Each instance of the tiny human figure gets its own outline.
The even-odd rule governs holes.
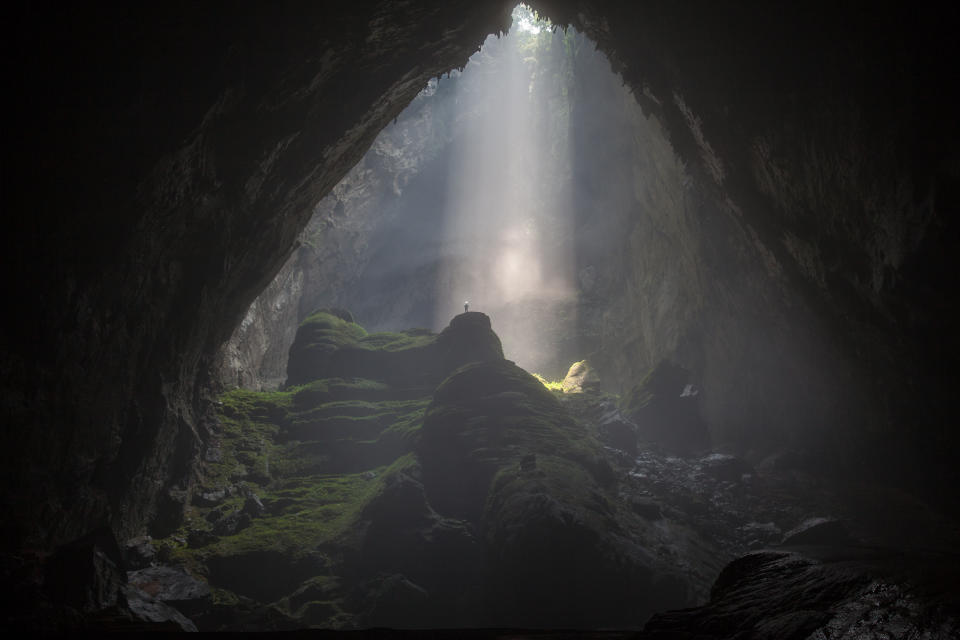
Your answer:
[[[464,306],[464,311],[465,313],[468,312],[469,308],[469,301],[465,301]]]

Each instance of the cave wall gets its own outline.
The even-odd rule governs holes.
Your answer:
[[[10,545],[53,545],[108,520],[122,536],[174,517],[190,486],[191,464],[203,446],[208,366],[254,299],[286,261],[314,206],[357,162],[381,130],[433,76],[462,65],[488,33],[507,27],[508,4],[373,2],[345,6],[290,2],[277,5],[216,3],[114,7],[24,5],[14,10],[4,47],[12,100],[4,157],[5,263],[3,294],[17,311],[5,313],[2,350],[4,541]],[[846,429],[825,431],[839,451],[892,459],[891,475],[925,464],[929,484],[953,485],[945,463],[958,447],[947,414],[957,351],[952,251],[957,239],[957,128],[953,102],[940,91],[956,82],[955,15],[913,6],[885,12],[865,3],[789,6],[544,0],[532,3],[556,22],[572,24],[598,42],[645,108],[657,117],[703,198],[704,258],[739,251],[767,272],[756,280],[766,332],[743,323],[738,293],[755,287],[735,269],[713,273],[720,290],[730,328],[715,326],[697,349],[677,350],[703,377],[728,378],[727,357],[747,358],[737,371],[754,371],[743,384],[762,384],[750,397],[791,398],[803,410],[823,389],[810,381],[821,366],[832,366],[866,387],[812,413],[812,422],[829,414]],[[751,242],[720,249],[731,228]],[[790,344],[805,357],[781,356],[778,345]],[[642,340],[624,348],[641,361]]]
[[[530,98],[553,128],[548,138],[570,152],[569,165],[547,178],[547,192],[562,191],[572,202],[573,220],[561,241],[571,246],[578,291],[563,313],[525,299],[520,307],[491,309],[510,357],[548,376],[562,376],[570,363],[589,356],[608,388],[625,393],[663,359],[678,361],[690,370],[700,391],[701,409],[718,443],[742,450],[746,441],[758,456],[773,449],[819,447],[821,451],[850,443],[864,426],[894,419],[876,400],[883,395],[824,311],[834,305],[817,297],[818,290],[829,295],[823,265],[798,249],[805,242],[789,229],[771,240],[760,236],[738,203],[717,178],[727,160],[711,147],[696,116],[678,93],[666,109],[651,94],[623,85],[624,77],[610,73],[606,54],[578,32],[556,33],[527,54],[537,59],[528,81]],[[223,376],[228,384],[258,385],[260,379],[282,380],[283,351],[298,321],[316,306],[349,307],[364,325],[375,329],[430,325],[444,268],[444,195],[454,177],[445,171],[470,122],[481,115],[489,98],[478,78],[497,66],[497,46],[490,44],[482,62],[423,92],[394,125],[383,131],[364,158],[317,208],[298,259],[280,273],[275,283],[292,282],[302,294],[299,315],[277,311],[283,286],[270,285],[226,347],[232,353],[244,353]],[[520,317],[538,328],[536,351],[557,354],[534,361],[509,346],[509,325]],[[765,161],[753,168],[755,193],[772,194],[774,173],[782,183],[793,172],[772,168]],[[828,182],[836,161],[815,159],[798,168],[803,185],[812,171],[821,171],[819,182]],[[906,176],[870,197],[882,208],[901,197]],[[685,148],[670,141],[690,134],[696,145]],[[776,88],[757,86],[757,94],[765,100]],[[864,181],[869,169],[861,167],[853,176]],[[258,361],[263,363],[256,375],[245,378]],[[857,153],[845,147],[840,152],[858,160]],[[765,146],[746,134],[743,143]]]
[[[506,28],[510,8],[496,3],[369,3],[346,7],[291,2],[278,5],[216,3],[110,7],[20,7],[10,22],[16,31],[6,43],[16,113],[3,168],[17,191],[4,194],[12,220],[4,241],[4,294],[24,311],[5,317],[2,384],[7,442],[4,452],[4,499],[9,516],[5,534],[12,544],[50,545],[108,520],[123,537],[153,523],[162,529],[189,491],[191,464],[202,445],[207,366],[253,299],[282,265],[315,205],[357,161],[377,134],[433,76],[462,63],[490,31]]]
[[[217,374],[224,385],[255,389],[277,389],[285,380],[288,351],[301,321],[319,307],[338,307],[350,309],[364,326],[372,330],[398,328],[390,319],[401,319],[402,328],[429,325],[430,308],[417,299],[423,285],[406,273],[393,275],[389,258],[377,262],[376,257],[399,245],[408,254],[415,245],[415,235],[432,227],[414,226],[404,210],[427,211],[428,198],[435,198],[436,187],[411,191],[423,174],[443,161],[443,151],[449,143],[449,101],[435,100],[441,82],[432,78],[427,87],[379,134],[363,158],[317,203],[307,224],[298,239],[297,248],[271,282],[253,302],[217,358]],[[384,286],[396,294],[389,298],[370,291],[364,274],[373,260],[376,281],[390,276],[396,281]],[[443,83],[444,92],[450,83],[448,78]]]
[[[787,427],[773,438],[792,438],[798,446],[814,446],[837,466],[893,477],[925,475],[931,487],[951,485],[948,460],[959,444],[950,426],[948,391],[957,377],[946,364],[957,357],[957,341],[949,327],[958,307],[946,274],[957,239],[957,122],[952,101],[941,90],[957,78],[947,61],[956,58],[956,11],[921,5],[884,9],[864,3],[790,5],[692,3],[681,9],[659,2],[608,5],[561,1],[531,3],[557,21],[570,23],[598,42],[648,111],[658,117],[704,199],[697,221],[704,242],[700,249],[717,322],[691,336],[681,357],[706,381],[726,381],[722,393],[704,398],[705,410],[724,419],[717,427],[722,437],[762,436],[784,422]]]

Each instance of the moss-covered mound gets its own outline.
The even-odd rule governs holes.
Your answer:
[[[500,343],[483,313],[462,314],[439,335],[416,331],[369,335],[345,313],[320,312],[307,319],[298,337],[303,375],[324,375],[278,392],[231,391],[223,395],[204,465],[181,531],[159,542],[163,559],[209,581],[214,603],[193,618],[201,630],[276,630],[302,628],[551,626],[555,627],[638,626],[653,608],[684,603],[684,584],[646,552],[654,530],[618,498],[618,482],[594,426],[586,426],[567,410],[589,404],[589,395],[552,392],[521,368],[503,358]],[[452,372],[442,383],[429,383],[446,371]]]
[[[399,387],[433,387],[456,368],[468,362],[503,359],[501,342],[491,328],[489,317],[481,313],[472,312],[459,315],[438,335],[424,329],[412,329],[400,332],[368,334],[363,328],[343,316],[327,309],[311,314],[300,326],[289,353],[287,386],[300,385],[315,379],[353,377],[383,381]]]
[[[369,334],[344,311],[332,310],[314,313],[303,324],[291,353],[291,380],[300,382],[278,392],[231,391],[220,397],[218,418],[183,528],[160,542],[163,558],[209,580],[215,605],[195,618],[201,629],[281,629],[305,627],[360,627],[378,624],[447,626],[476,618],[480,600],[466,593],[480,590],[480,547],[467,523],[439,515],[430,507],[419,479],[419,461],[414,454],[425,409],[443,373],[474,359],[503,358],[499,341],[483,314],[464,314],[439,335],[422,330]]]
[[[570,463],[592,470],[591,482],[608,479],[611,472],[603,465],[598,443],[576,424],[554,396],[534,377],[509,360],[469,364],[460,369],[438,388],[427,411],[418,452],[423,464],[424,478],[432,504],[441,512],[474,521],[480,520],[493,477],[501,470]]]
[[[532,376],[508,361],[469,364],[456,372],[438,388],[425,416],[418,454],[429,501],[440,514],[466,520],[477,528],[485,547],[486,607],[487,624],[589,628],[608,624],[637,625],[649,604],[658,598],[656,591],[682,591],[680,581],[654,569],[655,562],[630,537],[631,522],[618,504],[615,476],[596,438],[570,416],[554,395]]]

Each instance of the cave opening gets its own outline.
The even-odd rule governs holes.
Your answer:
[[[259,299],[253,303],[225,349],[222,380],[251,389],[277,388],[284,381],[287,353],[299,323],[317,308],[347,308],[367,330],[386,332],[421,326],[438,333],[465,304],[490,316],[509,359],[549,379],[563,379],[571,364],[588,357],[609,358],[621,336],[609,324],[623,322],[623,299],[637,279],[663,282],[643,290],[643,320],[653,333],[679,334],[668,327],[683,275],[660,258],[647,264],[644,272],[624,275],[616,264],[622,254],[643,253],[643,242],[675,233],[678,225],[669,218],[684,215],[690,180],[655,117],[645,113],[593,41],[574,29],[560,29],[522,3],[512,10],[513,27],[505,34],[491,34],[464,66],[433,79],[373,143],[367,154],[315,208],[297,250]],[[635,369],[650,369],[658,356],[649,350]],[[622,390],[630,384],[616,382],[614,374],[608,382],[610,389]],[[652,222],[638,230],[637,217]],[[664,352],[677,341],[668,337]]]
[[[957,443],[950,402],[956,383],[954,268],[957,222],[956,112],[940,90],[954,74],[956,20],[926,7],[879,8],[865,3],[662,3],[529,0],[567,30],[544,30],[508,2],[374,2],[339,4],[58,6],[16,5],[9,40],[14,118],[4,157],[11,217],[5,239],[5,296],[21,308],[5,315],[0,387],[5,432],[1,574],[16,595],[4,602],[8,627],[37,631],[89,629],[239,630],[491,627],[621,629],[601,636],[675,637],[957,636]],[[528,370],[556,378],[582,358],[569,388],[547,389]]]

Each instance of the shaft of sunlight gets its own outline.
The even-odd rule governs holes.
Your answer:
[[[502,38],[491,36],[465,67],[457,85],[457,98],[465,113],[458,127],[446,201],[444,267],[440,271],[435,325],[442,326],[469,301],[471,309],[490,315],[508,358],[530,370],[554,370],[557,337],[566,329],[559,324],[574,321],[575,303],[573,244],[571,227],[569,105],[564,83],[562,37],[534,18],[530,10],[520,7],[514,15],[514,28]]]

